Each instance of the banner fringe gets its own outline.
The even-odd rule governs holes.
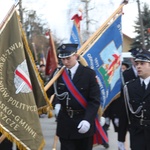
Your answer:
[[[22,145],[19,140],[15,140],[17,139],[13,138],[13,136],[12,136],[7,132],[9,131],[6,131],[2,128],[0,128],[0,132],[10,141],[15,143],[19,149],[20,150],[24,150],[28,149],[24,146],[23,147],[23,143]],[[43,150],[43,149],[45,145],[45,140],[43,139],[40,145],[38,150]],[[4,138],[4,140],[5,140],[5,139]]]
[[[41,84],[41,85],[44,90],[44,83],[41,78],[38,71],[34,61],[34,59],[29,47],[25,34],[22,27],[21,23],[20,22],[20,27],[22,35],[22,39],[26,49],[31,59],[32,64],[36,72],[37,77]],[[49,100],[47,96],[46,91],[45,93],[43,89],[43,93],[45,99],[47,103],[48,104],[49,104],[52,109],[52,106],[49,102]],[[19,18],[19,15],[18,16]]]

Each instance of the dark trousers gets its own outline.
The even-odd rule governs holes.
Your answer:
[[[71,140],[59,138],[60,140],[61,146],[61,150],[92,150],[93,146],[93,135],[92,137],[88,137],[81,139],[77,139]]]
[[[133,127],[129,128],[130,136],[131,150],[150,150],[150,127],[146,129],[144,127],[140,126],[139,127],[135,125],[136,126],[131,126]]]
[[[128,129],[128,123],[127,119],[124,118],[126,117],[122,118],[124,117],[120,118],[122,117],[119,118],[119,123],[118,136],[118,141],[123,142],[125,142],[126,138],[126,136]]]

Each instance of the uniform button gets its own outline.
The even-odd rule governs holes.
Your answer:
[[[145,102],[142,103],[145,104]]]
[[[144,112],[146,112],[146,109],[144,109]]]

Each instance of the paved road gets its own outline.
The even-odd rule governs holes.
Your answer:
[[[50,118],[46,117],[48,116],[46,115],[42,117],[41,116],[40,120],[43,132],[43,133],[45,140],[46,144],[43,150],[52,150],[53,148],[53,144],[55,135],[56,125],[55,119],[54,117]],[[115,133],[112,125],[111,125],[108,131],[109,142],[109,146],[111,146],[106,150],[118,150],[117,145],[117,133]],[[105,150],[107,149],[102,146],[103,145],[98,145],[93,148],[93,150]],[[126,150],[129,150],[128,137],[130,135],[127,135]],[[60,144],[58,140],[57,145],[57,150],[60,150]],[[12,150],[16,150],[14,144],[14,149]]]

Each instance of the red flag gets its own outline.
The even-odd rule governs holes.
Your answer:
[[[80,22],[82,19],[82,11],[83,10],[79,9],[78,13],[74,15],[71,19],[72,21],[73,19],[76,24],[78,28],[78,31],[80,31]]]
[[[56,56],[56,51],[53,39],[52,38],[51,32],[50,31],[45,34],[48,35],[49,35],[50,45],[48,52],[46,61],[46,65],[45,74],[47,75],[51,75],[53,71],[57,68],[58,63],[57,54]]]
[[[47,36],[49,36],[49,31],[48,31],[44,34]]]

